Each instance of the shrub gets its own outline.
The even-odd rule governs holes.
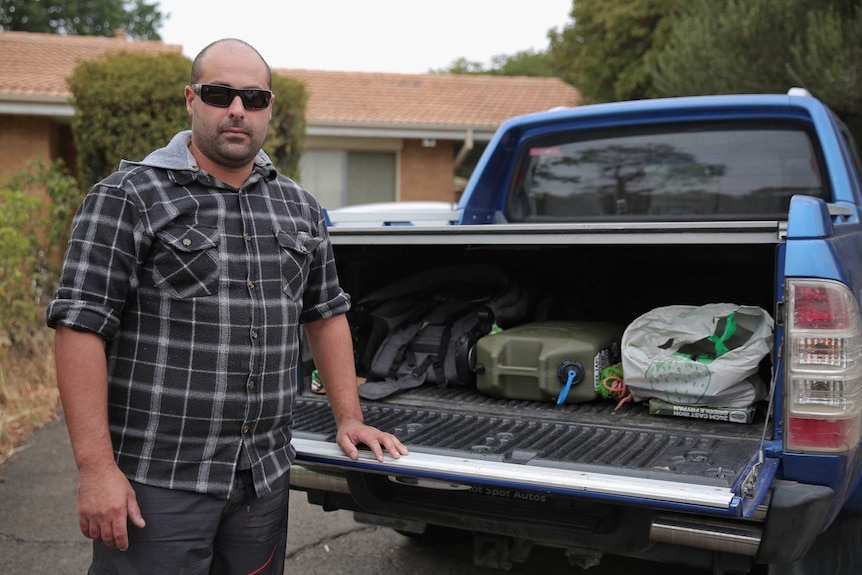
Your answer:
[[[272,89],[276,96],[273,105],[273,114],[266,140],[263,147],[279,171],[295,180],[299,180],[299,160],[303,149],[305,129],[305,108],[307,101],[307,95],[304,84],[295,79],[274,74],[272,81]]]
[[[60,160],[52,165],[34,162],[8,179],[0,188],[0,338],[13,342],[32,335],[41,323],[44,307],[56,284],[57,275],[72,212],[81,198],[79,187]]]
[[[50,166],[35,161],[0,186],[0,464],[4,461],[30,433],[55,415],[58,398],[53,369],[49,330],[40,329],[46,304],[54,289],[70,217],[81,196],[77,184],[60,161]]]
[[[117,169],[121,158],[136,161],[143,159],[151,150],[164,146],[175,133],[188,127],[189,121],[183,97],[183,91],[189,76],[190,62],[180,54],[168,53],[155,55],[120,52],[99,60],[85,61],[77,66],[68,80],[73,97],[75,109],[72,125],[74,141],[78,154],[78,165],[82,185],[87,189]]]

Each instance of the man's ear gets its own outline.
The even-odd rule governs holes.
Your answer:
[[[195,98],[195,94],[191,86],[186,86],[184,91],[184,95],[186,100],[187,111],[190,116],[194,115],[193,114],[193,102]]]

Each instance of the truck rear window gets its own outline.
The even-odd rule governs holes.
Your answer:
[[[666,125],[633,131],[574,132],[534,141],[523,152],[506,210],[509,221],[567,221],[583,219],[669,219],[786,218],[791,196],[798,194],[829,198],[820,169],[819,154],[806,130],[798,125],[705,124]]]

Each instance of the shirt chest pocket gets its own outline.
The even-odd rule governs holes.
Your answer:
[[[160,288],[169,291],[177,298],[189,298],[213,295],[218,292],[220,269],[218,248],[220,241],[219,229],[213,227],[199,226],[172,226],[157,233],[158,247],[153,259],[155,284]]]
[[[275,233],[279,247],[283,292],[293,300],[298,300],[302,295],[309,276],[309,272],[314,253],[322,238],[315,237],[303,232],[291,233],[280,230]]]

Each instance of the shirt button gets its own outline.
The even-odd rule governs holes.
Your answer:
[[[255,382],[254,380],[250,380],[247,384],[247,388],[250,390],[252,390],[255,386]]]
[[[249,432],[250,428],[249,424],[244,424],[242,427],[242,432],[243,434],[247,434]]]
[[[186,238],[182,240],[183,245],[185,246],[189,246],[192,244],[192,240],[188,238]]]
[[[244,234],[244,239],[247,241],[251,241],[251,236],[248,234]]]
[[[257,339],[258,335],[258,333],[256,330],[252,330],[250,335],[252,339]]]
[[[249,289],[254,289],[254,282],[250,280],[246,282]]]

